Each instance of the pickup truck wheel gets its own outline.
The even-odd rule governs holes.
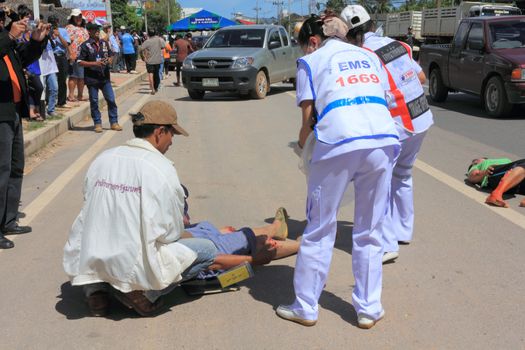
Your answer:
[[[188,93],[191,99],[198,100],[202,100],[205,94],[205,91],[199,90],[192,90],[188,89]]]
[[[267,78],[265,73],[262,70],[257,73],[256,77],[255,86],[254,90],[251,91],[251,94],[252,98],[257,99],[264,99],[266,96],[269,89],[268,88],[268,83]]]
[[[483,100],[485,108],[487,112],[490,116],[497,117],[501,117],[509,114],[512,109],[513,105],[508,102],[507,95],[501,78],[495,76],[495,77],[490,78],[485,88],[483,95],[484,100]]]
[[[430,76],[429,87],[429,91],[432,101],[437,102],[443,102],[447,99],[448,95],[448,89],[443,83],[441,75],[440,69],[436,68],[431,71]]]

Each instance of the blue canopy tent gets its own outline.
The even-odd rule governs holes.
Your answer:
[[[182,19],[170,25],[169,28],[170,30],[179,31],[195,31],[212,30],[216,30],[224,27],[236,25],[237,23],[214,13],[204,10],[202,10],[188,17]]]

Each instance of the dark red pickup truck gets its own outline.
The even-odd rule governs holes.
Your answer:
[[[420,53],[420,64],[429,78],[429,91],[431,99],[436,102],[445,102],[449,91],[458,91],[481,96],[481,102],[490,116],[499,117],[508,114],[511,110],[514,104],[525,104],[525,16],[505,16],[503,17],[475,17],[463,19],[459,26],[452,43],[445,45],[427,45],[422,47]]]

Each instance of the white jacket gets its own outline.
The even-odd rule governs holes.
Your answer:
[[[181,279],[181,274],[196,258],[196,253],[177,242],[184,230],[183,223],[184,193],[173,164],[147,141],[142,139],[132,139],[122,146],[105,151],[92,163],[85,178],[84,187],[84,205],[72,228],[64,250],[63,266],[73,285],[83,285],[98,282],[107,282],[120,291],[127,292],[134,290],[160,290]]]

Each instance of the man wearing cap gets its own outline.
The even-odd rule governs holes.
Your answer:
[[[173,135],[189,135],[178,123],[176,111],[170,104],[160,101],[149,101],[133,118],[133,130],[135,138],[118,147],[106,151],[96,158],[89,168],[84,183],[84,205],[73,225],[65,247],[63,265],[66,272],[70,277],[72,285],[83,286],[92,314],[98,316],[106,314],[108,305],[108,284],[115,288],[115,297],[127,306],[134,309],[143,316],[150,316],[158,312],[161,306],[156,299],[158,292],[148,298],[143,291],[160,291],[183,279],[193,277],[213,263],[217,250],[211,241],[197,238],[181,239],[184,228],[183,220],[184,208],[184,192],[172,162],[164,156],[171,144]]]
[[[86,27],[89,33],[90,38],[81,45],[80,52],[78,59],[80,66],[84,67],[84,82],[88,89],[89,95],[91,114],[95,127],[94,131],[97,133],[103,133],[101,115],[98,103],[98,91],[102,91],[104,97],[107,103],[109,119],[112,130],[121,131],[122,127],[118,123],[118,112],[114,94],[110,79],[110,69],[113,54],[110,45],[107,41],[100,40],[100,32],[99,25],[92,23],[88,23]]]

